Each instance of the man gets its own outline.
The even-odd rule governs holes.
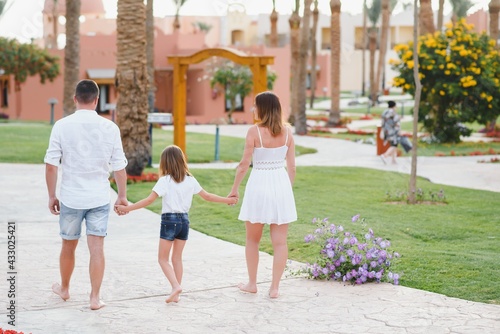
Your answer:
[[[390,143],[389,149],[384,153],[380,155],[383,162],[386,163],[386,158],[391,157],[392,164],[396,164],[397,151],[397,147],[399,142],[400,120],[400,116],[395,112],[396,104],[394,101],[388,101],[388,108],[383,112],[381,116],[382,120],[382,129],[384,136],[384,141]]]
[[[90,254],[89,274],[91,283],[90,307],[93,311],[99,309],[105,305],[100,299],[100,289],[104,273],[105,263],[103,245],[107,230],[110,206],[109,171],[113,170],[118,189],[118,198],[115,204],[128,204],[126,197],[126,181],[127,177],[125,169],[127,161],[123,151],[119,128],[112,122],[98,115],[95,110],[99,96],[99,88],[93,80],[82,80],[77,84],[74,97],[77,112],[56,122],[52,130],[49,144],[44,161],[46,165],[46,181],[49,198],[49,210],[55,215],[59,215],[60,233],[62,240],[62,247],[60,255],[60,267],[61,283],[53,283],[52,290],[64,300],[69,299],[69,284],[75,264],[75,252],[81,233],[82,221],[86,222],[87,242]],[[62,169],[62,175],[59,200],[56,195],[56,189],[59,165]]]

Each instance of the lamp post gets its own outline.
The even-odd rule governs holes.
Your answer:
[[[50,124],[53,125],[54,123],[54,107],[58,102],[59,101],[55,98],[50,98],[48,101],[49,105],[51,106],[50,117]]]

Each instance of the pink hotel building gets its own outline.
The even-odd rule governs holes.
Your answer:
[[[198,17],[180,16],[181,29],[173,32],[173,17],[155,18],[155,74],[156,94],[155,109],[160,112],[171,112],[173,105],[173,89],[172,66],[168,64],[167,57],[174,55],[189,55],[206,48],[224,47],[234,48],[252,55],[274,56],[274,64],[269,68],[278,75],[273,89],[280,97],[285,114],[289,112],[290,87],[290,59],[288,15],[281,15],[278,20],[279,47],[273,48],[267,46],[270,29],[269,15],[248,16],[239,6],[229,7],[227,17],[203,16]],[[81,7],[80,42],[80,77],[96,80],[102,90],[98,110],[103,116],[111,118],[118,97],[114,82],[116,63],[116,20],[106,18],[102,0],[84,0]],[[38,76],[28,78],[17,92],[12,76],[0,75],[0,112],[8,115],[10,119],[50,121],[50,98],[59,100],[54,109],[55,120],[62,118],[64,48],[51,45],[54,33],[53,0],[46,0],[43,11],[44,30],[42,40],[34,42],[60,57],[61,74],[54,81],[41,84]],[[190,67],[187,76],[186,123],[207,123],[219,121],[226,118],[224,93],[211,89],[209,79],[209,60]],[[342,24],[341,90],[359,92],[362,80],[362,16],[343,13],[341,18]],[[317,80],[316,96],[326,96],[330,90],[329,24],[330,20],[329,13],[322,13],[319,19],[317,38],[318,43]],[[391,46],[411,39],[412,26],[408,24],[413,14],[407,11],[393,16],[391,22],[390,42]],[[253,122],[251,110],[253,96],[247,96],[242,103],[242,111],[233,113],[233,119],[240,124]],[[57,29],[59,44],[64,43],[64,21],[65,1],[59,1],[56,9],[58,14]],[[469,17],[468,21],[475,24],[478,31],[487,30],[488,13],[481,11]],[[387,65],[386,76],[388,84],[395,75]],[[208,33],[199,29],[199,23],[210,26]],[[388,59],[396,56],[389,51]]]

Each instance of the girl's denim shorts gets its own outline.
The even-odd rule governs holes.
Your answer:
[[[189,224],[188,213],[163,213],[161,216],[161,221],[160,238],[171,241],[175,239],[184,240],[188,240],[189,228]]]

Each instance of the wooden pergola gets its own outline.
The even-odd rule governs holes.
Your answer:
[[[174,99],[173,104],[174,144],[180,147],[185,154],[186,152],[185,125],[186,125],[186,77],[189,65],[199,63],[211,57],[215,56],[225,58],[230,60],[237,64],[249,66],[253,76],[253,90],[254,96],[259,93],[267,90],[267,66],[274,63],[274,56],[249,56],[237,50],[226,48],[212,48],[210,49],[205,49],[188,56],[172,56],[168,57],[168,62],[173,65],[173,95]]]

